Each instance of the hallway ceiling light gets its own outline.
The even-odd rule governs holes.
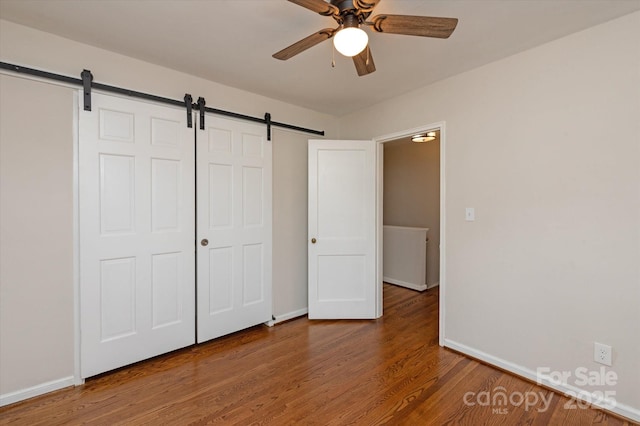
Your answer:
[[[415,135],[411,138],[412,142],[420,143],[424,142],[428,142],[436,139],[436,132],[434,131],[424,133]]]

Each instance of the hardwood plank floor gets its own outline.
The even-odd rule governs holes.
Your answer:
[[[302,317],[270,328],[259,326],[207,343],[171,353],[88,380],[85,385],[66,389],[5,407],[0,409],[0,424],[23,425],[61,425],[76,424],[121,425],[202,425],[206,424],[273,425],[440,425],[451,424],[484,425],[575,425],[592,424],[625,425],[629,423],[596,409],[565,410],[564,406],[569,399],[516,377],[438,346],[438,288],[421,293],[385,284],[383,319],[368,321],[310,321]],[[545,411],[543,401],[531,407],[509,405],[493,406],[469,405],[469,392],[495,392],[500,386],[506,394],[533,392],[550,403]]]

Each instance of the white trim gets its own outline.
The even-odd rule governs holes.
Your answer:
[[[592,405],[601,409],[635,421],[640,423],[640,410],[630,406],[614,401],[604,401],[597,395],[572,385],[558,382],[552,379],[547,375],[543,376],[539,375],[534,371],[526,367],[519,365],[513,363],[468,346],[449,339],[445,339],[444,346],[502,369],[540,384],[572,398],[591,403]]]
[[[439,286],[439,282],[435,282],[435,283],[428,285],[427,284],[427,289],[431,289]]]
[[[80,354],[80,272],[79,219],[79,159],[78,155],[79,147],[79,100],[83,90],[77,90],[73,98],[73,179],[73,223],[72,227],[73,249],[73,307],[74,329],[74,376],[73,385],[79,385],[84,384],[84,379],[81,378],[80,367],[81,360]]]
[[[378,152],[383,152],[382,145],[383,143],[402,138],[427,130],[440,129],[440,245],[439,249],[440,259],[439,284],[440,288],[439,297],[439,346],[445,346],[445,330],[446,308],[445,302],[446,288],[446,212],[446,178],[445,167],[446,137],[445,122],[442,121],[434,123],[428,124],[377,137],[373,139],[378,145]],[[380,295],[382,295],[382,274],[381,269],[382,256],[381,252],[383,243],[382,239],[383,229],[383,199],[382,195],[383,177],[383,154],[379,154],[377,170],[378,200],[377,198],[377,228],[376,243],[378,246],[378,254],[379,272],[376,278],[379,286]],[[380,296],[380,305],[383,299]],[[382,309],[380,306],[380,314],[382,314]]]
[[[383,291],[382,287],[383,275],[383,232],[379,231],[383,228],[383,197],[384,193],[383,182],[383,175],[381,172],[384,167],[384,148],[382,144],[377,142],[373,142],[377,144],[376,155],[377,159],[376,170],[376,234],[375,238],[376,250],[376,283],[379,283],[376,289],[376,318],[383,317]]]
[[[383,277],[383,281],[387,283],[400,286],[421,292],[427,290],[427,287],[428,288],[426,284],[418,284],[406,282],[399,280],[391,278],[385,277]]]
[[[446,194],[445,175],[446,161],[446,130],[445,122],[441,122],[440,125],[440,230],[439,253],[440,257],[439,268],[439,283],[440,287],[439,292],[439,345],[443,347],[445,343],[445,329],[446,307],[445,301],[446,299],[446,234]]]
[[[8,393],[0,396],[0,406],[3,406],[15,403],[26,399],[31,398],[74,385],[74,377],[72,376],[67,377],[47,382],[24,389]]]
[[[264,324],[271,327],[279,323],[295,318],[309,314],[308,313],[308,308],[304,308],[281,315],[276,316],[275,319],[269,321]]]

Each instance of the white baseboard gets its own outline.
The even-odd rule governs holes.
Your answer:
[[[427,286],[428,289],[434,288],[439,286],[439,282],[436,282],[432,284]]]
[[[281,315],[276,316],[275,319],[267,322],[265,324],[270,327],[274,326],[274,325],[291,319],[306,315],[308,314],[308,308],[304,308]]]
[[[604,410],[635,421],[640,423],[640,410],[636,408],[614,401],[607,403],[598,396],[587,391],[572,385],[560,383],[553,381],[550,377],[540,376],[534,371],[530,369],[502,359],[465,345],[445,338],[444,341],[444,346],[455,350],[469,356],[498,367],[514,374],[528,379],[536,383],[539,383],[564,395],[568,395],[586,402],[590,402],[593,405]]]
[[[0,406],[3,406],[11,404],[27,399],[67,387],[73,386],[75,382],[74,376],[67,377],[44,383],[31,387],[17,391],[11,392],[6,394],[0,395]]]
[[[393,279],[394,278],[383,277],[383,281],[392,284],[418,291],[424,291],[428,288],[426,284],[421,285],[413,283],[410,283],[399,280]]]

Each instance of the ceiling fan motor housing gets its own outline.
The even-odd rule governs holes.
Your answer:
[[[356,8],[354,5],[354,1],[352,0],[331,0],[331,4],[335,6],[339,9],[341,14],[342,12],[349,10],[356,10]]]
[[[360,24],[359,20],[358,19],[355,14],[349,13],[344,16],[342,24],[343,28],[358,28]]]

